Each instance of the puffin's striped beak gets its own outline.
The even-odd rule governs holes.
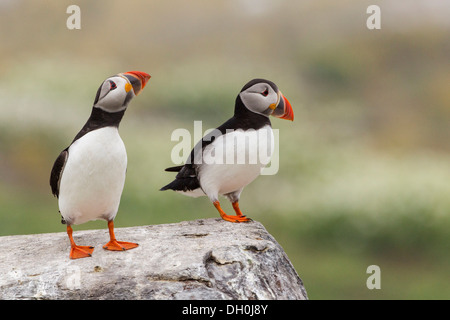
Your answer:
[[[294,115],[292,107],[290,103],[286,97],[279,91],[278,93],[280,96],[279,102],[271,115],[279,118],[293,121],[294,119]]]
[[[122,74],[130,81],[134,92],[136,96],[141,92],[144,88],[148,81],[151,77],[149,74],[143,72],[137,71],[129,71],[131,72],[126,72]]]

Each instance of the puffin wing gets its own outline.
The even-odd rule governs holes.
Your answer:
[[[168,190],[181,191],[186,192],[195,190],[201,188],[199,180],[197,175],[198,169],[198,165],[195,160],[197,159],[201,159],[203,152],[204,148],[214,140],[207,135],[199,141],[191,152],[185,164],[183,165],[166,168],[165,171],[170,172],[178,172],[174,180],[170,183],[160,189],[160,191]]]
[[[69,155],[68,148],[66,148],[66,149],[62,151],[56,160],[51,171],[50,180],[50,184],[52,191],[53,195],[57,197],[59,196],[59,186],[63,171]]]
[[[221,135],[226,134],[227,129],[234,129],[239,126],[235,117],[233,117],[205,136],[199,141],[191,152],[185,165],[183,165],[166,168],[165,171],[172,172],[178,172],[175,179],[170,183],[159,190],[163,191],[169,189],[177,191],[192,191],[201,188],[198,178],[198,167],[201,166],[197,161],[202,159],[204,149],[218,137]]]

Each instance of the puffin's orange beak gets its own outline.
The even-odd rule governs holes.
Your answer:
[[[280,92],[279,91],[280,96],[280,100],[277,106],[274,110],[272,114],[272,115],[281,119],[284,119],[293,121],[294,119],[294,115],[292,107],[290,103],[286,97]]]
[[[130,81],[130,82],[133,88],[133,90],[136,96],[141,92],[144,88],[148,81],[151,77],[149,74],[143,72],[137,71],[129,71],[122,74]]]

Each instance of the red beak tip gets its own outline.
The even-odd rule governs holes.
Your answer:
[[[128,71],[130,72],[125,72],[134,76],[140,80],[142,84],[142,89],[143,89],[148,81],[151,77],[150,75],[144,72],[136,71]]]
[[[283,119],[293,121],[294,119],[294,115],[292,107],[289,101],[286,97],[283,96],[283,97],[285,104],[285,114],[280,118]]]

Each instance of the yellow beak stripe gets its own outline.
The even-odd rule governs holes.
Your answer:
[[[280,100],[281,96],[281,92],[279,90],[277,93],[277,102],[275,103],[270,104],[269,107],[270,109],[274,110],[277,106]]]
[[[125,90],[127,93],[132,89],[132,85],[128,83],[126,83],[125,86]]]

